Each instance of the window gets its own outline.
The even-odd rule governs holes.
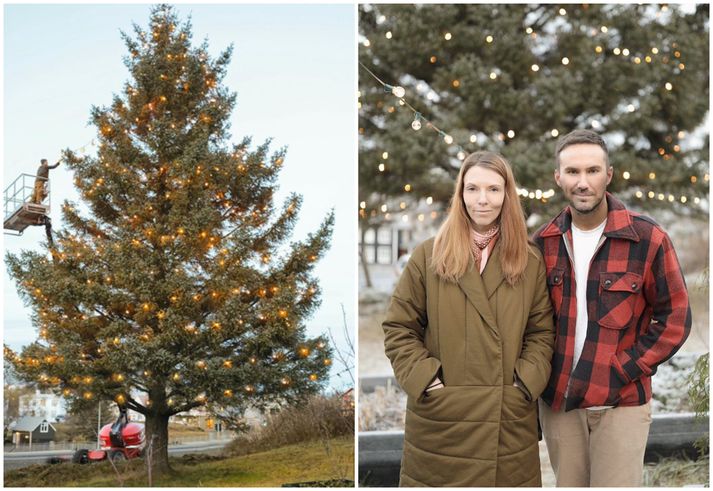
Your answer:
[[[393,241],[392,234],[392,229],[387,225],[377,229],[371,228],[364,231],[363,238],[363,242],[360,242],[360,248],[364,248],[364,253],[367,263],[372,264],[389,264],[393,262],[392,251],[392,245]]]
[[[40,433],[48,433],[49,428],[49,424],[47,422],[43,422],[40,426]]]

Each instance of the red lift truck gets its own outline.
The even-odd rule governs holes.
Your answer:
[[[109,459],[113,461],[126,460],[141,457],[145,442],[145,433],[143,424],[129,422],[126,408],[120,407],[120,414],[116,422],[104,426],[100,431],[100,450],[77,449],[71,461],[75,463],[84,463],[97,462]]]

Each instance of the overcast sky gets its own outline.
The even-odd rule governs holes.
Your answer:
[[[332,207],[337,215],[332,246],[316,269],[323,291],[322,306],[308,323],[310,336],[325,333],[330,326],[344,350],[341,304],[346,310],[348,326],[354,339],[356,311],[356,159],[355,8],[350,5],[201,5],[179,4],[176,8],[182,22],[191,14],[195,45],[207,37],[212,57],[233,43],[234,53],[224,84],[239,95],[231,120],[232,141],[237,142],[245,135],[252,135],[254,144],[273,137],[272,149],[288,145],[288,152],[279,181],[278,206],[289,192],[302,193],[304,202],[292,239],[302,239],[317,228]],[[91,105],[110,105],[113,93],[119,94],[129,74],[121,59],[127,53],[118,31],[132,32],[132,22],[147,27],[150,5],[4,5],[4,102],[3,189],[22,173],[35,174],[40,158],[56,162],[63,148],[78,149],[94,140],[97,130],[88,124]],[[30,324],[30,310],[24,306],[3,266],[4,342],[16,349],[36,339],[36,331]],[[78,200],[68,168],[61,166],[51,172],[51,215],[55,226],[61,225],[60,205],[65,199]],[[22,237],[4,235],[4,250],[17,253],[24,249],[37,249],[45,234],[42,227],[29,227]],[[350,378],[332,376],[331,386],[342,388]]]

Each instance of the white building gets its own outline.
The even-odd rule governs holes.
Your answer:
[[[23,395],[19,397],[19,417],[28,416],[41,417],[50,422],[63,421],[67,414],[65,401],[64,398],[57,396],[51,393],[44,393],[36,390],[34,394]]]

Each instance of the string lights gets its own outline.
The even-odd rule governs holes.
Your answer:
[[[62,206],[70,222],[80,233],[60,232],[52,256],[57,262],[38,261],[48,266],[59,264],[62,271],[80,269],[50,282],[27,279],[23,283],[39,312],[41,341],[18,355],[5,346],[5,359],[39,373],[36,380],[45,385],[57,385],[63,396],[89,399],[112,399],[121,405],[131,401],[131,390],[148,378],[165,382],[173,389],[212,379],[213,370],[239,379],[248,365],[252,383],[222,388],[215,392],[229,398],[241,392],[258,395],[275,382],[287,393],[318,381],[326,372],[319,367],[332,364],[323,340],[304,340],[274,358],[264,353],[264,346],[245,347],[243,342],[228,355],[224,345],[235,342],[248,329],[282,332],[292,328],[304,316],[318,290],[305,274],[306,267],[283,277],[262,276],[262,264],[274,263],[272,250],[265,244],[251,253],[254,258],[232,257],[243,245],[236,246],[218,225],[198,228],[189,215],[180,226],[160,223],[162,200],[195,199],[189,192],[182,194],[181,189],[199,189],[220,211],[222,219],[240,221],[242,226],[262,225],[271,211],[269,198],[262,198],[251,211],[241,209],[232,187],[236,167],[241,174],[259,173],[265,175],[284,164],[280,151],[269,165],[258,152],[246,157],[241,146],[219,166],[198,165],[179,179],[173,175],[177,166],[174,162],[121,164],[108,161],[119,146],[133,144],[125,135],[150,132],[167,127],[153,120],[163,117],[164,105],[175,100],[169,91],[131,108],[140,116],[132,118],[121,102],[96,121],[100,142],[100,163],[75,178],[76,186],[95,203],[101,202],[99,193],[109,193],[110,198],[125,198],[126,190],[116,191],[117,176],[127,176],[119,183],[133,190],[138,182],[148,189],[159,181],[170,189],[156,194],[156,201],[141,204],[140,211],[125,209],[115,223],[122,233],[113,228],[109,238],[94,222],[80,217],[70,203]],[[169,333],[173,344],[207,339],[206,345],[194,344],[198,348],[220,349],[197,351],[194,358],[171,367],[168,373],[143,369],[141,354],[152,353],[156,341],[164,341]],[[197,243],[210,252],[166,268],[152,265],[143,269],[117,262],[164,251],[159,246],[195,247]],[[43,353],[58,349],[48,340],[80,336],[83,343],[66,361],[64,356]],[[216,124],[222,106],[217,98],[210,98],[208,107],[189,124]],[[318,260],[323,246],[295,246],[295,262],[302,265]],[[204,80],[203,93],[218,86],[219,74],[201,57]],[[259,284],[236,285],[235,266],[252,261],[241,279]],[[194,285],[179,281],[204,277],[217,277],[216,285]],[[175,82],[171,70],[157,76],[162,88]],[[65,305],[70,295],[77,298],[91,292],[86,304]],[[165,55],[168,63],[185,63],[186,53]],[[286,218],[295,215],[300,205],[296,198],[285,209]],[[179,77],[175,81],[177,91],[197,90]],[[127,99],[142,97],[143,88],[127,87]],[[208,397],[203,393],[184,397],[205,405]],[[179,407],[186,401],[177,394],[166,402]],[[164,35],[164,24],[158,24],[153,33],[154,40]],[[85,153],[94,140],[70,152]],[[273,378],[275,369],[282,371],[275,380],[260,381],[260,377]],[[139,287],[150,294],[129,297]],[[269,273],[282,272],[274,264]],[[125,117],[129,130],[119,125]],[[127,362],[124,353],[130,353],[133,359]],[[214,192],[225,185],[229,191]],[[131,54],[135,58],[140,54],[134,49]],[[234,318],[234,308],[242,318]],[[96,170],[106,173],[97,177]],[[28,276],[36,271],[28,268]]]
[[[686,67],[682,60],[683,54],[675,41],[671,46],[672,56],[668,54],[668,48],[663,52],[656,46],[651,46],[648,52],[636,52],[623,45],[605,49],[600,43],[594,47],[595,54],[602,56],[609,52],[623,60],[625,59],[636,65],[649,64],[657,61],[664,65],[672,66],[673,75],[680,74]],[[383,87],[385,92],[397,97],[399,104],[391,107],[405,107],[413,113],[411,128],[418,132],[424,125],[437,133],[448,146],[455,146],[457,159],[462,160],[467,156],[461,145],[454,144],[454,137],[428,120],[406,100],[406,90],[402,87],[389,84],[380,79],[366,66],[360,62],[360,66],[378,83]],[[635,194],[637,198],[699,205],[702,198],[683,195],[676,195],[639,187]],[[359,205],[359,214],[363,217],[381,214],[388,220],[393,217],[388,203],[379,203],[372,205],[362,200]],[[520,196],[527,199],[546,201],[555,195],[554,190],[530,190],[522,188],[517,190]],[[672,152],[661,148],[658,153],[664,161],[673,158],[673,154],[681,151],[680,145],[676,144],[671,146]],[[609,36],[617,36],[616,30],[612,30],[607,26],[603,25],[591,31],[593,36],[600,32]],[[560,58],[561,66],[567,68],[575,64],[577,60],[569,54]],[[515,130],[511,129],[497,135],[498,140],[513,139],[517,136]],[[664,80],[659,87],[666,91],[675,91],[676,86],[673,80]],[[495,81],[500,77],[500,71],[496,68],[489,73],[490,80]],[[592,129],[602,130],[602,123],[593,118],[590,122]],[[532,27],[527,27],[524,32],[533,39],[537,39],[537,34]],[[483,39],[487,46],[496,42],[495,36],[489,34]],[[553,138],[559,137],[560,129],[552,128],[546,136]],[[530,68],[533,74],[539,74],[542,67],[535,62]],[[639,110],[635,104],[630,103],[624,107],[630,113]],[[388,166],[382,161],[378,166],[378,172],[385,172]],[[366,37],[361,40],[363,46],[369,48],[372,44]],[[626,180],[632,179],[631,172],[625,171],[621,176]],[[416,213],[417,220],[423,221],[428,213]],[[429,57],[430,64],[436,64],[439,58],[435,55]],[[460,80],[454,79],[451,84],[455,88],[459,88],[461,84]],[[437,95],[431,91],[427,94],[429,100],[437,99]],[[408,213],[401,213],[401,219],[407,222],[410,218]],[[562,7],[558,12],[562,17],[569,14]],[[404,186],[405,193],[412,191],[409,183]],[[690,176],[691,183],[696,183],[700,177]],[[450,33],[444,33],[444,39],[449,41],[452,37]],[[469,142],[476,143],[477,135],[472,135]],[[677,136],[680,140],[685,136],[684,132],[678,132]],[[386,21],[386,16],[380,16],[383,20],[379,24]],[[708,173],[703,178],[708,183]],[[393,38],[387,35],[387,43]],[[672,142],[670,135],[666,141]],[[655,180],[655,175],[648,180]]]

